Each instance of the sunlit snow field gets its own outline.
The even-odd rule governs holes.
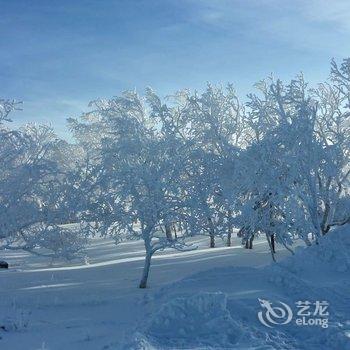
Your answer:
[[[143,265],[144,253],[142,241],[129,242],[116,246],[111,239],[93,239],[88,251],[89,264],[77,261],[70,263],[59,261],[50,262],[45,258],[35,256],[22,252],[5,252],[2,257],[10,263],[10,270],[0,272],[0,302],[1,318],[9,318],[7,322],[20,329],[14,332],[1,332],[0,349],[18,349],[99,349],[120,341],[126,331],[128,336],[138,321],[143,315],[144,309],[143,300],[150,294],[167,284],[181,279],[194,273],[216,267],[233,266],[260,266],[270,263],[271,257],[264,240],[258,239],[253,250],[242,249],[239,239],[234,238],[232,247],[225,247],[224,242],[217,238],[217,248],[208,248],[209,237],[198,237],[191,240],[199,249],[188,252],[178,252],[170,249],[154,255],[148,290],[141,290],[137,288]],[[278,258],[285,256],[288,252],[278,250]]]

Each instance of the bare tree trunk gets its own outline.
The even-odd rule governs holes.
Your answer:
[[[178,237],[177,234],[176,224],[174,224],[174,227],[173,225],[175,239],[177,240]]]
[[[249,249],[253,249],[253,246],[254,234],[252,234],[249,240]]]
[[[143,271],[141,281],[140,280],[139,288],[146,288],[147,286],[147,284],[149,273],[151,261],[151,256],[152,256],[150,252],[146,252]]]
[[[231,242],[232,232],[233,231],[229,230],[227,238],[227,246],[230,247],[231,246]]]
[[[215,231],[213,223],[211,218],[209,216],[208,220],[210,228],[209,234],[210,238],[210,248],[215,248]]]
[[[173,239],[171,229],[171,225],[168,223],[166,223],[165,226],[165,230],[166,236],[169,241],[172,241]]]
[[[328,224],[328,220],[330,212],[330,207],[329,203],[326,202],[325,205],[325,209],[322,220],[321,225],[321,229],[322,235],[325,235],[329,230],[330,229]]]
[[[215,248],[215,239],[214,235],[210,234],[210,248]]]
[[[227,246],[230,247],[231,245],[231,241],[233,229],[233,226],[231,221],[232,211],[229,211],[228,216],[229,214],[229,224],[228,231],[227,242]]]
[[[145,250],[146,256],[145,254],[144,266],[142,274],[142,277],[139,286],[139,288],[146,288],[148,279],[151,261],[152,256],[154,252],[152,248],[151,239],[151,235],[150,235],[152,228],[150,227],[144,227],[143,230],[142,234],[144,242]]]
[[[252,234],[248,237],[246,237],[245,242],[245,249],[253,249],[253,246],[254,236],[255,238],[254,234]]]
[[[275,255],[274,257],[274,252],[272,246],[270,238],[270,236],[267,232],[266,234],[266,238],[269,244],[271,255],[274,262],[276,262]]]
[[[275,235],[273,235],[275,234],[271,235],[271,244],[272,250],[274,254],[276,253],[275,248]]]

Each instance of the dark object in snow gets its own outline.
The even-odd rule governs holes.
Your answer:
[[[5,261],[0,261],[0,268],[7,269],[8,269],[9,266],[7,262]]]

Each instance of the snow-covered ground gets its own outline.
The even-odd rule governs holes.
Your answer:
[[[350,349],[350,272],[350,232],[348,228],[346,246],[340,245],[340,238],[334,232],[334,248],[326,250],[323,246],[308,248],[308,255],[301,247],[295,257],[283,259],[291,254],[280,247],[277,253],[279,263],[269,267],[272,258],[263,239],[256,240],[254,250],[242,249],[238,239],[234,239],[232,247],[227,248],[219,239],[217,248],[209,249],[207,237],[197,237],[192,241],[199,246],[198,250],[182,253],[170,250],[154,255],[148,289],[141,290],[137,288],[143,265],[143,247],[141,242],[130,242],[116,246],[109,239],[94,239],[88,251],[89,264],[54,262],[50,267],[50,262],[45,259],[19,252],[6,252],[3,256],[10,264],[10,270],[0,272],[0,327],[0,350],[59,349],[210,349]],[[302,300],[329,300],[329,327],[296,326],[293,322],[269,328],[259,322],[257,315],[261,308],[258,298],[274,302],[283,301],[295,310],[295,302]]]

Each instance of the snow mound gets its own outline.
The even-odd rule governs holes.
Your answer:
[[[233,308],[228,306],[227,294],[219,292],[212,293],[204,292],[199,292],[187,298],[183,297],[176,298],[164,304],[153,317],[144,330],[136,333],[131,341],[123,349],[144,350],[169,350],[182,349],[209,350],[222,349],[240,350],[244,349],[257,350],[276,350],[295,349],[294,341],[291,337],[276,330],[267,333],[261,330],[253,324],[243,324],[242,317],[249,313],[246,307],[234,309],[237,313],[235,320],[231,314]]]
[[[350,272],[350,225],[345,226],[334,230],[320,239],[318,245],[314,245],[305,249],[301,248],[297,249],[294,257],[285,260],[281,265],[288,267],[297,273],[302,272],[303,273],[314,270],[340,272]]]
[[[215,293],[207,293],[203,292],[194,295],[188,298],[176,298],[163,305],[155,315],[148,328],[147,335],[154,343],[162,342],[162,346],[171,347],[179,347],[204,346],[214,348],[219,348],[237,343],[242,334],[242,330],[238,324],[232,318],[227,308],[227,298],[225,294],[219,292]]]

